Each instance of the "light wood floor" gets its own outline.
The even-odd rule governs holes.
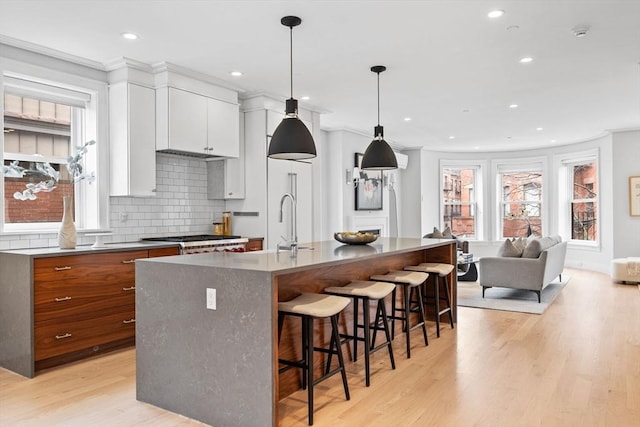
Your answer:
[[[460,307],[457,329],[443,328],[441,338],[436,339],[433,325],[429,325],[430,347],[422,346],[416,330],[411,359],[406,360],[403,340],[397,337],[394,343],[397,370],[390,370],[386,353],[375,353],[371,388],[364,387],[362,361],[348,367],[351,401],[344,401],[339,375],[317,386],[315,426],[582,426],[640,426],[640,292],[637,286],[612,283],[609,277],[598,273],[570,270],[571,280],[543,316]],[[130,349],[44,372],[30,380],[0,369],[0,426],[185,426],[202,424],[135,400],[135,350]],[[280,406],[281,426],[306,426],[306,393],[300,392],[282,401]]]

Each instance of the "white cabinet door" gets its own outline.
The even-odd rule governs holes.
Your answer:
[[[207,112],[208,154],[233,158],[239,157],[239,108],[237,104],[233,104],[215,99],[207,98]]]
[[[208,154],[207,129],[207,98],[201,95],[173,88],[169,88],[169,136],[169,149],[179,151],[195,153]]]
[[[155,152],[155,90],[150,88],[125,82],[110,85],[109,92],[110,124],[110,159],[111,169],[110,196],[146,196],[155,195],[156,181]]]

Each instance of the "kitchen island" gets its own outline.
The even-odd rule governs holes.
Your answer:
[[[290,299],[303,292],[321,292],[326,287],[344,285],[350,281],[424,262],[454,263],[456,255],[455,241],[446,239],[381,238],[372,244],[359,246],[343,245],[333,240],[304,244],[309,249],[300,249],[295,257],[288,252],[265,251],[242,253],[214,253],[139,260],[136,264],[136,327],[137,399],[215,426],[265,426],[278,424],[278,400],[297,389],[299,374],[292,370],[282,375],[278,374],[278,355],[286,358],[299,347],[299,328],[293,322],[285,325],[279,349],[277,333],[277,302]],[[316,330],[320,342],[328,337],[321,324]],[[455,317],[455,274],[450,279]]]

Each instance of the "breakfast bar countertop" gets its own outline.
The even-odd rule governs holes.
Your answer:
[[[235,253],[195,254],[187,256],[144,260],[144,262],[156,262],[207,267],[280,273],[289,273],[317,267],[323,264],[337,264],[359,260],[373,259],[381,255],[389,254],[411,252],[417,249],[426,249],[452,243],[451,239],[390,238],[389,238],[382,237],[371,243],[363,245],[347,245],[334,240],[320,241],[300,244],[296,257],[288,251],[267,250],[242,253]]]

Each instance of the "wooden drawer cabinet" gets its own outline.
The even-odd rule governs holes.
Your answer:
[[[98,347],[97,352],[102,344],[129,338],[135,336],[135,304],[129,304],[120,307],[96,311],[94,316],[77,317],[73,316],[67,316],[35,324],[35,360],[38,361],[88,348]]]
[[[37,366],[53,366],[90,355],[118,344],[129,345],[134,344],[135,330],[135,259],[179,254],[177,247],[85,254],[33,259],[34,317],[34,358]]]
[[[263,240],[261,239],[257,239],[255,240],[251,240],[246,243],[245,244],[245,251],[258,251],[263,250]]]

